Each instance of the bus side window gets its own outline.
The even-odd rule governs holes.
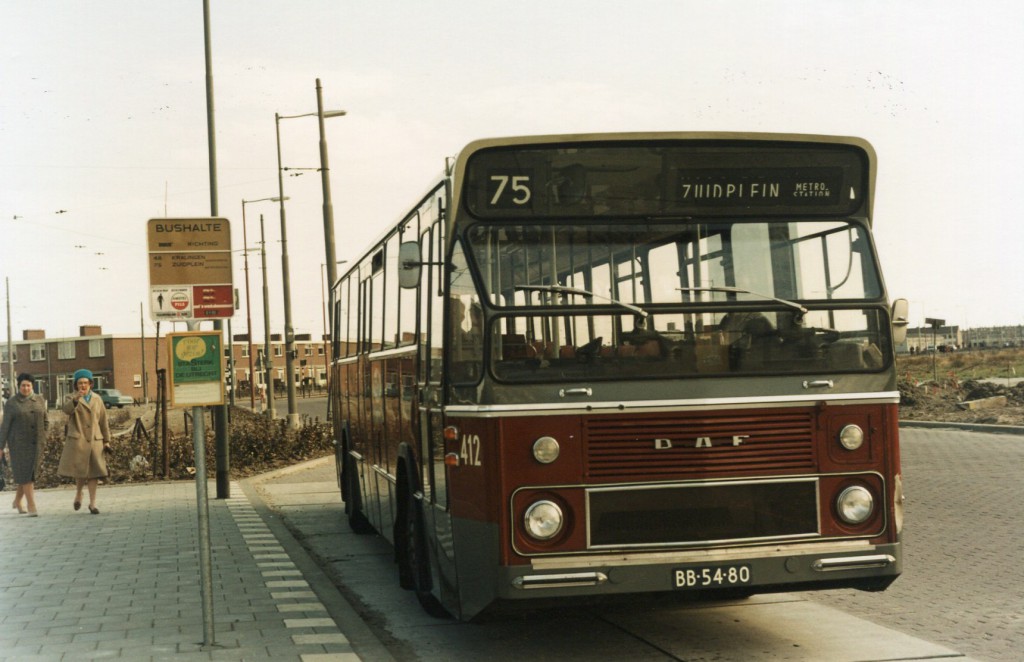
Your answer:
[[[501,336],[501,355],[503,360],[510,360],[530,358],[535,357],[535,352],[533,346],[527,343],[525,334],[505,334]]]

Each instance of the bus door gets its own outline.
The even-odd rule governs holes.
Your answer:
[[[444,270],[436,264],[424,269],[420,285],[420,342],[417,363],[417,393],[416,402],[419,443],[418,453],[422,475],[424,525],[428,533],[428,546],[434,565],[442,575],[439,579],[449,586],[455,586],[454,550],[452,542],[443,432],[445,425],[443,406],[443,390],[444,308],[443,288],[439,287]],[[439,244],[440,223],[434,223],[431,229],[424,233],[421,239],[421,255],[430,256],[426,261],[439,263],[442,251]]]

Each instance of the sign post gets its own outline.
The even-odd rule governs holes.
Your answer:
[[[151,318],[156,320],[187,321],[189,333],[167,335],[168,342],[172,405],[192,406],[198,521],[201,588],[204,619],[204,644],[212,646],[214,635],[212,592],[212,554],[210,537],[203,405],[223,405],[222,338],[218,320],[233,316],[234,308],[230,230],[230,223],[224,218],[157,218],[148,220],[147,229],[149,256]],[[206,319],[214,320],[217,329],[211,333],[198,331],[199,322]]]
[[[938,352],[937,337],[937,330],[945,325],[945,320],[936,318],[926,318],[925,323],[931,326],[933,331],[932,353],[933,355],[933,382],[938,383],[937,378],[937,359],[936,355]]]

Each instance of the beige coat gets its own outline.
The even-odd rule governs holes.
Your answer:
[[[58,468],[58,475],[79,479],[89,479],[107,476],[108,471],[103,451],[103,444],[110,443],[111,437],[105,407],[99,395],[93,393],[88,403],[81,397],[77,402],[70,396],[65,397],[61,410],[68,415],[65,442]]]

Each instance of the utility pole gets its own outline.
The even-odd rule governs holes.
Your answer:
[[[198,519],[198,544],[200,575],[200,587],[203,622],[203,647],[207,648],[215,645],[215,634],[213,600],[212,555],[208,500],[204,420],[202,407],[193,407],[193,437],[196,473],[195,478]],[[203,9],[208,138],[209,173],[210,185],[211,217],[218,217],[217,199],[216,160],[213,91],[212,56],[210,32],[209,0],[203,0]],[[225,406],[214,408],[214,423],[216,438],[218,465],[221,458],[220,451],[221,445],[227,447],[227,432],[225,420]],[[198,330],[199,322],[189,321],[188,330]],[[220,467],[218,466],[218,497],[220,495]],[[214,328],[220,330],[220,323],[215,321]]]
[[[319,147],[321,167],[323,206],[323,216],[327,285],[329,296],[328,317],[327,315],[329,333],[333,333],[334,325],[333,287],[337,278],[337,265],[334,220],[328,160],[328,154],[324,123],[325,114],[323,108],[322,91],[320,79],[316,78],[317,109],[319,132]]]
[[[9,277],[5,277],[6,295],[7,331],[7,346],[8,368],[8,383],[11,390],[11,395],[13,395],[16,387],[15,382],[13,348],[11,324],[10,299]]]
[[[243,254],[245,281],[246,303],[247,334],[248,354],[248,377],[250,397],[250,410],[255,412],[255,376],[253,350],[251,306],[249,279],[248,247],[247,236],[245,210],[245,202],[243,199],[242,204],[243,217],[242,215],[243,229]]]
[[[208,139],[210,195],[211,217],[219,217],[217,177],[212,61],[208,11],[210,0],[204,0],[206,71],[206,83]],[[221,499],[230,498],[229,463],[229,433],[227,425],[227,404],[213,407],[213,414],[215,433],[216,476],[216,498]],[[223,332],[223,325],[220,320],[215,320],[213,324],[215,330]],[[229,339],[228,348],[232,344]]]
[[[294,328],[292,322],[290,272],[287,239],[287,229],[283,187],[283,175],[281,155],[280,132],[279,128],[281,116],[275,113],[279,190],[279,206],[282,261],[282,273],[284,301],[285,335],[285,354],[284,358],[288,408],[287,423],[288,427],[294,430],[299,428],[299,420],[295,389],[294,362],[295,355]]]
[[[143,400],[145,404],[148,404],[148,388],[146,370],[146,360],[145,337],[144,322],[143,307],[143,303],[140,302],[140,321],[141,353],[141,361],[143,396]]]
[[[273,362],[271,356],[271,336],[269,316],[269,300],[264,228],[264,218],[261,212],[260,217],[260,237],[262,272],[262,286],[264,317],[264,331],[265,335],[264,348],[265,388],[266,393],[267,413],[269,419],[273,420],[276,415],[274,404]]]
[[[280,120],[311,116],[315,113],[287,116],[275,113],[275,125],[277,148],[282,257],[282,272],[284,291],[285,339],[285,366],[287,385],[288,409],[288,426],[292,429],[298,429],[299,423],[295,391],[294,360],[297,354],[294,341],[294,331],[291,319],[291,286],[290,282],[286,222],[283,187],[283,172],[280,136]],[[323,112],[318,79],[317,83],[318,101],[318,110],[316,114],[320,122],[320,146],[321,168],[325,191],[324,209],[325,225],[325,234],[330,233],[325,241],[329,255],[333,254],[333,214],[331,207],[326,161],[326,143],[324,139],[323,119],[329,117],[337,117],[347,115],[345,110]],[[333,256],[328,259],[330,274],[334,274]]]

